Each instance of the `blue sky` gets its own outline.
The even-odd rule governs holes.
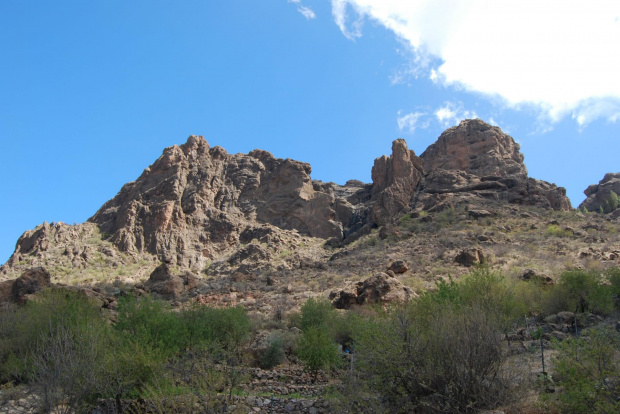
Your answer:
[[[583,200],[583,190],[609,172],[619,172],[620,98],[620,1],[459,1],[335,0],[119,1],[49,1],[5,0],[0,5],[0,129],[2,189],[0,247],[0,263],[8,259],[20,234],[44,221],[83,222],[159,156],[164,147],[184,143],[190,134],[197,134],[233,153],[262,148],[277,156],[311,163],[315,179],[342,183],[351,178],[369,182],[373,159],[390,151],[392,140],[403,136],[418,155],[445,130],[467,117],[477,117],[501,127],[520,143],[530,175],[566,187],[574,207]]]

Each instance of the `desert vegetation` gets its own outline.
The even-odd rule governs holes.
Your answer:
[[[195,304],[172,308],[169,303],[147,296],[122,295],[114,312],[103,310],[78,291],[48,289],[22,306],[6,306],[0,314],[0,379],[4,390],[19,390],[36,395],[40,412],[92,412],[95,407],[108,412],[195,412],[234,411],[236,398],[251,391],[251,367],[259,366],[268,371],[284,364],[302,364],[312,383],[323,381],[323,395],[338,412],[474,412],[485,409],[502,409],[508,412],[608,413],[618,411],[620,395],[620,341],[615,324],[620,288],[620,268],[599,271],[575,269],[562,272],[553,285],[537,279],[527,281],[505,276],[487,266],[478,266],[459,280],[441,280],[436,287],[409,301],[389,306],[361,307],[343,311],[334,309],[328,300],[310,297],[299,310],[266,324],[240,307],[216,308]],[[269,333],[258,350],[251,339],[266,329]],[[540,356],[546,358],[547,368],[541,366]]]

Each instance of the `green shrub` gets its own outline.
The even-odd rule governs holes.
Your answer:
[[[79,292],[56,289],[49,289],[42,292],[22,307],[16,307],[3,310],[1,319],[0,360],[1,381],[10,381],[25,382],[30,390],[41,397],[38,408],[47,412],[62,402],[64,413],[91,409],[104,383],[104,360],[112,337],[112,333],[102,315],[99,306]]]
[[[451,300],[450,295],[438,300],[426,299],[422,305],[426,309],[419,309],[417,301],[396,308],[377,318],[368,320],[357,329],[355,337],[355,367],[360,388],[379,395],[367,396],[371,400],[385,402],[380,411],[401,413],[418,411],[432,402],[435,411],[456,413],[469,412],[484,408],[491,408],[511,400],[512,387],[524,378],[504,378],[501,368],[504,361],[501,342],[502,320],[496,312],[473,305]],[[452,289],[451,283],[443,286]]]
[[[573,232],[567,229],[563,229],[559,226],[554,224],[552,224],[547,227],[545,234],[546,236],[557,237],[571,237],[573,236]]]
[[[459,214],[454,208],[450,207],[443,210],[435,215],[434,220],[440,227],[443,227],[455,224],[459,221]]]
[[[615,268],[610,268],[606,270],[605,275],[607,278],[611,286],[611,290],[613,294],[618,295],[620,295],[620,267],[613,267]]]
[[[246,311],[243,307],[224,308],[214,308],[198,305],[174,313],[166,302],[148,297],[134,298],[128,297],[121,300],[118,307],[119,313],[116,329],[127,333],[129,338],[134,342],[151,347],[159,351],[166,357],[171,357],[186,349],[205,348],[214,349],[218,347],[225,351],[236,350],[249,337],[250,327],[250,321]]]
[[[335,316],[335,311],[330,302],[324,299],[316,298],[309,298],[301,308],[300,327],[303,331],[305,331],[313,327],[323,327],[328,325]]]
[[[170,311],[170,307],[168,303],[153,298],[149,296],[137,298],[128,296],[120,299],[118,306],[118,317],[115,329],[126,333],[129,340],[135,343],[150,347],[161,352],[163,357],[170,357],[176,354],[190,342],[191,335],[183,324],[179,323],[178,315]]]
[[[562,342],[556,343],[557,355],[554,362],[554,377],[563,388],[551,402],[551,405],[556,407],[563,413],[605,413],[620,412],[620,336],[611,328],[590,329],[588,336],[577,338],[571,338]]]
[[[434,410],[441,412],[471,412],[482,408],[490,409],[514,399],[528,381],[523,369],[503,369],[506,359],[502,349],[502,336],[518,317],[522,319],[525,307],[514,293],[514,285],[499,273],[484,266],[475,269],[457,283],[453,280],[438,282],[436,290],[426,292],[417,299],[357,322],[353,336],[355,368],[357,373],[354,389],[364,390],[365,396],[356,394],[356,398],[375,402],[382,401],[382,407],[373,409],[388,412],[416,412],[431,404]],[[351,413],[359,409],[351,399]],[[347,384],[352,384],[347,375]]]
[[[282,363],[284,359],[284,344],[282,338],[277,334],[272,334],[268,339],[268,343],[266,348],[260,352],[259,357],[259,364],[261,368],[266,369],[270,369]]]
[[[618,208],[620,207],[620,196],[617,195],[614,191],[610,191],[610,193],[609,197],[606,201],[604,207],[602,207],[604,213],[608,213],[612,212]]]
[[[303,361],[306,369],[313,374],[313,381],[315,381],[319,372],[330,369],[337,366],[340,362],[340,357],[338,347],[331,338],[325,327],[311,326],[305,330],[297,342],[296,351],[298,358]]]
[[[588,271],[577,269],[563,272],[558,278],[558,282],[549,295],[547,313],[554,313],[565,310],[577,312],[592,312],[602,314],[607,314],[613,310],[612,288],[599,273],[592,271]]]

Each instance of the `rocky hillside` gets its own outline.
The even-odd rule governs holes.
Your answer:
[[[108,296],[126,288],[149,290],[171,300],[193,299],[205,303],[234,303],[265,313],[294,307],[311,295],[330,296],[338,307],[377,301],[401,300],[433,287],[437,280],[463,275],[473,263],[486,262],[507,274],[551,279],[566,267],[605,267],[618,264],[620,257],[620,228],[616,214],[586,214],[572,209],[563,188],[529,177],[518,144],[502,131],[479,120],[467,120],[446,131],[419,158],[402,139],[394,141],[391,155],[377,158],[372,169],[372,184],[349,180],[344,186],[312,180],[308,163],[279,159],[262,150],[230,155],[220,147],[211,148],[202,137],[191,136],[184,145],[169,147],[136,181],[128,183],[86,223],[72,226],[61,223],[45,223],[22,235],[10,260],[0,268],[1,280],[14,280],[29,268],[43,266],[50,272],[52,282],[103,288]],[[615,176],[609,175],[591,194],[604,194]]]
[[[98,212],[83,225],[75,227],[62,225],[53,231],[49,224],[25,233],[19,240],[14,254],[3,269],[4,275],[25,257],[38,257],[45,262],[50,244],[70,245],[95,224],[105,240],[110,242],[121,254],[146,255],[181,267],[202,270],[209,263],[226,255],[256,238],[276,247],[282,244],[282,231],[290,230],[297,239],[304,236],[328,240],[332,246],[346,245],[375,228],[392,222],[407,210],[438,211],[449,205],[480,200],[494,200],[516,205],[526,205],[566,211],[572,209],[563,188],[528,177],[518,145],[498,128],[477,120],[467,120],[446,131],[419,158],[402,139],[394,141],[391,155],[377,158],[372,169],[372,185],[351,180],[343,186],[311,180],[311,165],[288,159],[277,159],[266,151],[255,150],[247,154],[229,154],[221,147],[212,147],[201,136],[191,136],[185,144],[166,148],[161,157],[145,170],[137,180],[124,185],[116,197],[104,204]],[[87,254],[80,251],[90,243],[80,240],[78,249],[67,247],[72,266]]]

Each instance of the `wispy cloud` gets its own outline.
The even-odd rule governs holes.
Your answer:
[[[361,37],[363,24],[364,14],[362,13],[358,13],[358,18],[352,22],[348,22],[348,6],[351,2],[348,0],[332,0],[332,14],[336,23],[339,27],[344,36],[351,40]]]
[[[461,102],[446,102],[441,106],[439,107],[433,112],[437,120],[443,127],[447,127],[457,125],[461,121],[465,119],[477,118],[478,116],[475,111],[466,110]]]
[[[617,51],[620,44],[620,1],[614,0],[502,0],[471,0],[467,1],[433,0],[332,0],[332,13],[343,34],[350,39],[361,37],[364,18],[372,19],[392,31],[407,44],[411,51],[411,70],[398,71],[391,79],[393,83],[402,83],[408,73],[417,75],[416,70],[424,70],[435,83],[481,93],[497,98],[509,107],[533,106],[553,123],[569,115],[581,126],[601,117],[612,122],[620,121],[620,55]]]
[[[428,119],[423,119],[428,114],[425,112],[413,112],[402,115],[402,111],[398,111],[397,123],[400,131],[405,131],[412,134],[418,128],[424,129],[429,127],[430,123]]]
[[[316,18],[316,15],[314,11],[309,7],[302,5],[301,0],[288,0],[289,3],[293,3],[298,5],[297,10],[300,13],[308,20],[310,20]]]
[[[304,6],[300,6],[299,8],[298,6],[298,11],[308,20],[314,19],[316,16],[315,12],[311,9],[308,7]]]

